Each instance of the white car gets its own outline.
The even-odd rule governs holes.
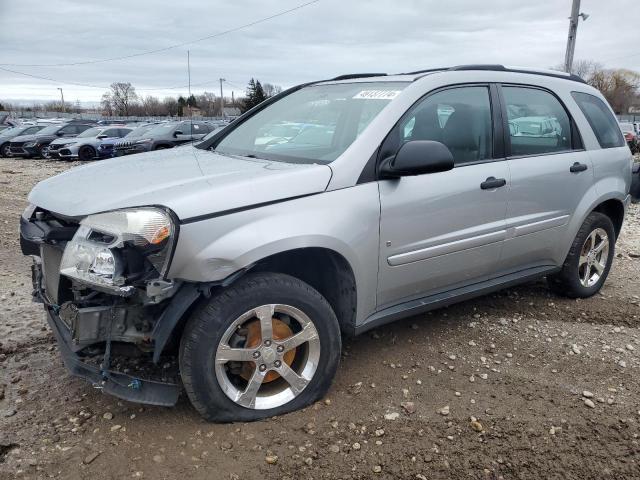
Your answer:
[[[106,139],[122,138],[134,129],[127,127],[119,127],[105,126],[103,127],[94,127],[86,130],[76,137],[72,138],[62,138],[54,140],[50,143],[48,151],[50,158],[73,159],[84,161],[92,160],[99,157],[99,146],[102,141]]]

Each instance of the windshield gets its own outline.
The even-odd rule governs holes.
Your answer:
[[[396,97],[407,84],[403,82],[365,82],[358,83],[319,85],[308,86],[288,95],[257,113],[228,134],[215,147],[215,151],[226,154],[255,157],[294,163],[330,163],[341,155],[355,140],[358,136],[391,100]]]
[[[52,135],[57,133],[57,131],[62,127],[59,125],[51,125],[44,128],[37,133],[40,135]]]
[[[9,127],[9,128],[1,130],[0,132],[0,136],[4,136],[13,135],[14,133],[18,133],[22,130],[19,129],[25,130],[27,128],[21,127]]]
[[[139,127],[127,134],[124,138],[130,139],[135,138],[139,138],[157,126],[156,124],[149,124],[151,125],[147,125]]]
[[[100,134],[103,130],[104,129],[98,128],[89,128],[77,136],[77,138],[80,138],[95,137]]]
[[[149,133],[150,136],[157,136],[169,134],[178,124],[174,123],[166,123],[164,124],[154,125],[154,128],[150,129],[148,133]]]

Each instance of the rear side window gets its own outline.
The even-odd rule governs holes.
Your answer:
[[[593,95],[579,92],[572,92],[572,96],[585,116],[597,139],[601,148],[611,148],[625,146],[626,144],[618,123],[605,103],[599,98]]]
[[[503,86],[503,91],[506,107],[511,149],[511,156],[538,155],[571,150],[571,124],[568,114],[558,99],[548,92],[534,88]]]

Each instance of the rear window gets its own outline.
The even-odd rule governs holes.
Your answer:
[[[572,92],[572,96],[585,116],[595,135],[601,148],[613,148],[627,145],[626,144],[617,121],[605,103],[599,98],[593,95],[580,92]]]

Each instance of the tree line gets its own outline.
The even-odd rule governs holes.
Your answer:
[[[220,97],[211,92],[206,91],[201,94],[185,97],[181,95],[177,97],[166,97],[162,100],[151,95],[145,96],[138,95],[134,87],[128,82],[114,82],[108,91],[103,94],[101,102],[102,114],[109,116],[186,116],[191,109],[198,109],[201,116],[222,116],[222,103],[226,107],[236,107],[243,113],[264,100],[282,91],[281,87],[267,83],[263,86],[260,81],[252,78],[247,87],[246,96],[238,98],[225,98],[223,103]]]
[[[616,114],[620,115],[630,113],[630,108],[635,107],[640,108],[640,73],[626,69],[606,69],[601,63],[591,60],[577,60],[573,66],[572,73],[581,77],[590,85],[599,90],[609,103]],[[563,69],[561,67],[555,69]]]

